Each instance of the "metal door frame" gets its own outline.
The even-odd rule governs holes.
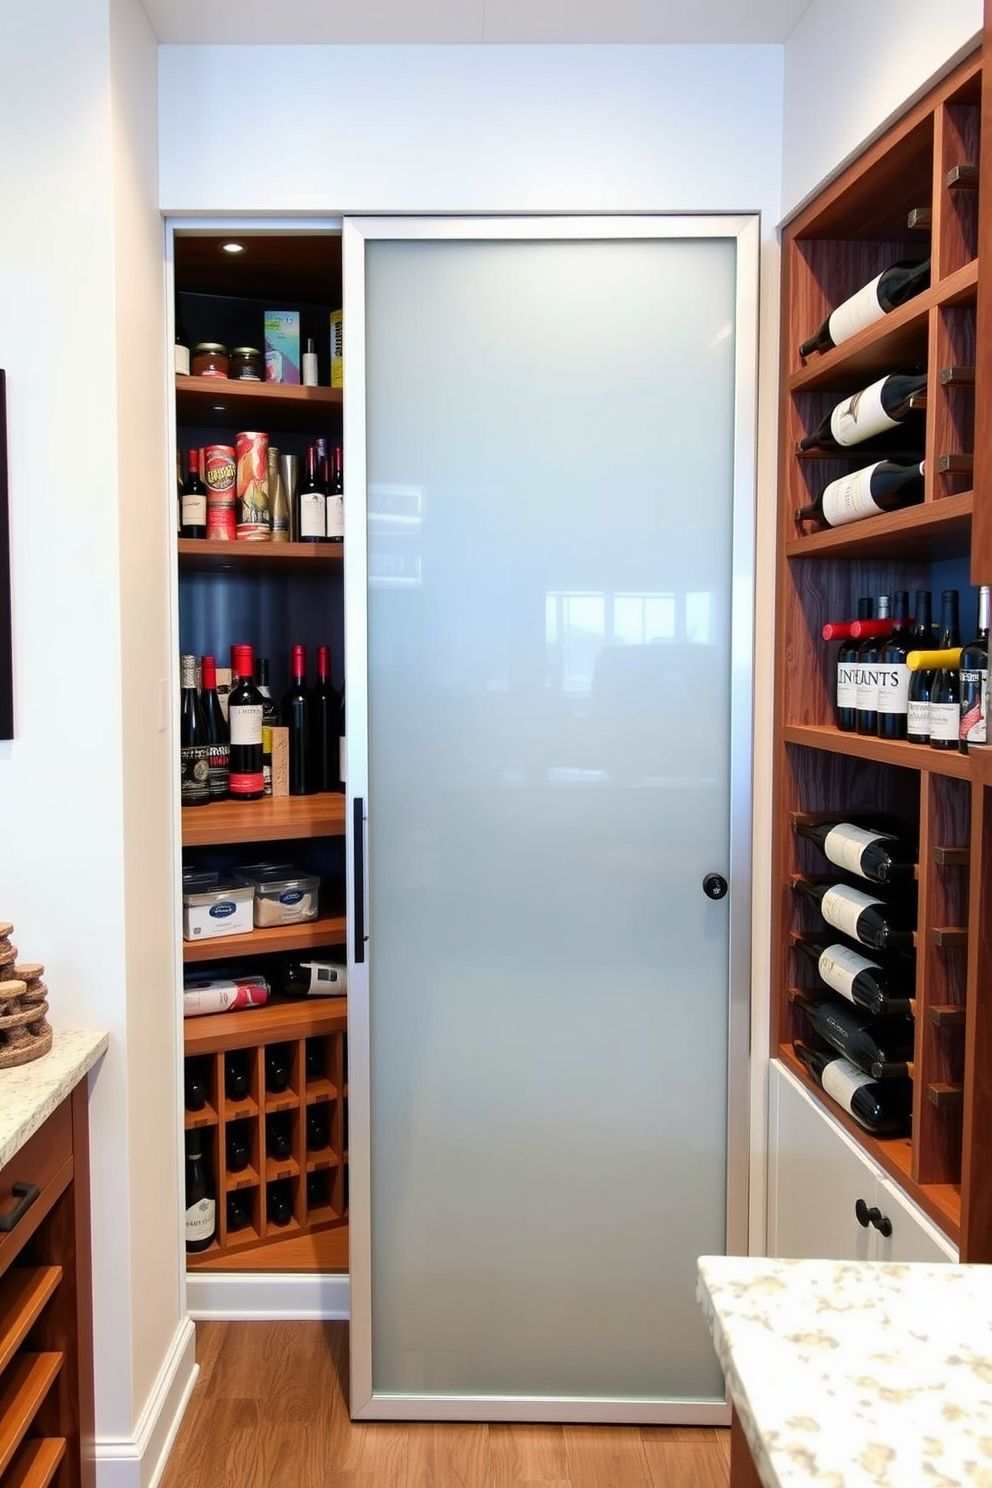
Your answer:
[[[352,834],[347,877],[349,1032],[349,1203],[351,1414],[356,1419],[728,1424],[729,1406],[708,1401],[394,1394],[375,1394],[372,1382],[371,1084],[368,928],[375,908],[368,903],[368,673],[365,321],[365,244],[372,240],[503,241],[561,241],[722,238],[735,240],[737,249],[731,581],[729,919],[727,1116],[727,1254],[747,1252],[751,879],[752,705],[756,480],[758,304],[760,225],[758,214],[672,215],[345,218],[343,229],[344,359],[348,386],[344,410],[345,514],[345,673],[347,685],[347,818]]]

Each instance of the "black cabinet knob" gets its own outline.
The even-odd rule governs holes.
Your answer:
[[[728,884],[726,879],[718,873],[710,873],[704,876],[702,883],[703,892],[712,900],[720,900],[728,894]]]
[[[893,1231],[890,1219],[876,1206],[869,1207],[863,1199],[859,1198],[855,1205],[855,1215],[858,1222],[864,1228],[874,1226],[884,1238],[890,1237]]]

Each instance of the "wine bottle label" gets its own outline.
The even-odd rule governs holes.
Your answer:
[[[208,752],[209,762],[209,792],[211,799],[222,799],[227,796],[229,787],[229,745],[221,743],[216,743],[209,746]]]
[[[313,962],[307,963],[303,962],[301,967],[309,973],[309,982],[304,988],[304,994],[308,996],[319,995],[338,995],[346,992],[347,967],[342,964]]]
[[[322,492],[317,491],[300,493],[300,538],[324,537],[325,533],[325,500]]]
[[[861,1071],[848,1059],[840,1058],[829,1062],[824,1068],[821,1078],[822,1087],[826,1093],[851,1114],[853,1097],[858,1089],[874,1082],[871,1076]]]
[[[938,703],[931,701],[929,708],[929,733],[931,740],[958,742],[960,734],[960,708],[956,702]]]
[[[829,333],[836,346],[883,317],[884,311],[879,301],[877,289],[883,274],[880,274],[833,311],[828,320]]]
[[[857,925],[861,915],[867,908],[877,908],[884,913],[885,907],[883,902],[846,885],[837,884],[830,887],[823,896],[820,906],[824,920],[839,930],[855,939],[859,939]]]
[[[921,701],[912,700],[908,701],[907,727],[907,736],[910,740],[914,738],[925,740],[929,738],[930,704],[928,700]]]
[[[876,465],[870,465],[828,484],[822,495],[822,505],[824,518],[832,528],[877,514],[883,510],[872,498],[870,487],[871,477]]]
[[[837,667],[837,679],[836,700],[838,708],[854,709],[857,704],[857,683],[858,669],[856,664],[852,662],[838,662]]]
[[[185,1238],[187,1242],[203,1241],[212,1237],[216,1226],[216,1200],[205,1198],[185,1209]]]
[[[824,855],[837,866],[849,872],[865,877],[861,865],[864,849],[873,843],[896,840],[893,835],[865,830],[846,823],[833,828],[827,833],[823,846]]]
[[[858,711],[876,712],[878,698],[881,669],[877,664],[867,664],[861,663],[858,668],[856,691],[856,704]]]
[[[180,749],[181,779],[181,805],[185,806],[201,804],[209,800],[210,792],[209,779],[210,769],[209,760],[210,752],[208,746],[185,746]]]
[[[261,703],[250,705],[237,705],[229,707],[230,741],[231,746],[260,746],[262,741],[262,722],[263,708]]]
[[[959,738],[967,744],[984,745],[987,741],[986,714],[988,675],[986,671],[968,668],[960,670],[960,727]]]
[[[326,505],[326,537],[336,539],[343,539],[344,531],[344,509],[343,496],[339,494],[332,494],[327,496]]]
[[[911,672],[906,664],[884,664],[879,671],[878,691],[876,708],[879,713],[890,715],[907,715],[909,706],[908,697]]]
[[[852,446],[898,425],[899,421],[890,417],[882,406],[882,390],[888,378],[884,377],[867,388],[856,393],[834,408],[830,416],[830,432],[838,444],[845,447]]]
[[[822,952],[818,961],[818,970],[824,984],[854,1003],[854,981],[864,971],[877,972],[881,967],[853,950],[837,942]]]
[[[206,527],[207,519],[207,502],[206,491],[202,493],[192,494],[184,494],[181,499],[182,524],[183,528],[197,526]]]

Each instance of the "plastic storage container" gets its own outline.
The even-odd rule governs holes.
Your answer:
[[[260,928],[307,922],[318,918],[319,877],[308,873],[292,864],[257,863],[240,867],[235,875],[238,880],[252,887],[254,895],[254,925]]]
[[[253,928],[253,889],[238,880],[222,877],[212,872],[203,872],[183,875],[183,935],[186,940],[200,940],[214,937],[250,933]]]

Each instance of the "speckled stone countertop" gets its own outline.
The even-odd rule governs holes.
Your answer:
[[[61,1030],[55,1028],[51,1050],[39,1058],[22,1065],[0,1071],[0,1169],[6,1164],[65,1098],[105,1051],[108,1045],[108,1034],[99,1032]]]
[[[918,1488],[992,1488],[992,1267],[714,1257],[700,1258],[697,1290],[759,1477],[766,1488]]]

